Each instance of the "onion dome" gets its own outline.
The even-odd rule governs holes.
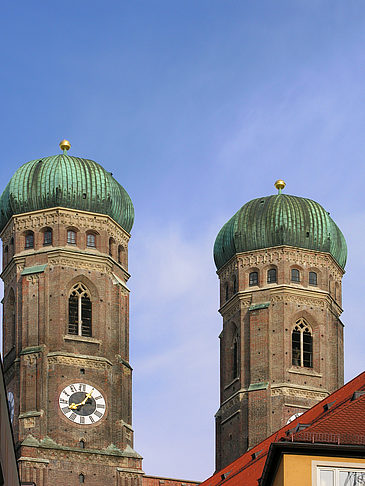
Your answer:
[[[61,207],[86,211],[108,215],[128,232],[132,229],[134,218],[134,209],[131,199],[123,187],[99,164],[91,160],[67,155],[67,151],[71,146],[69,142],[64,140],[59,144],[64,153],[30,161],[21,166],[15,173],[6,187],[0,199],[0,232],[13,215],[55,207]]]
[[[221,229],[216,239],[214,247],[214,259],[218,270],[237,253],[285,245],[300,248],[330,253],[342,269],[346,266],[347,248],[343,234],[325,209],[318,203],[309,199],[281,193],[285,185],[284,181],[277,181],[278,194],[255,199],[245,204]]]

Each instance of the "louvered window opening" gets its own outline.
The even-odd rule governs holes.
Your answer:
[[[276,269],[269,269],[267,275],[267,283],[276,283],[277,281],[277,273]]]
[[[92,337],[92,306],[88,291],[84,285],[78,282],[73,288],[69,297],[69,319],[68,334],[77,335],[87,337]]]
[[[311,330],[304,320],[305,319],[299,319],[296,323],[292,333],[292,364],[296,366],[312,368],[313,366],[313,343]]]
[[[251,272],[249,275],[249,286],[253,286],[258,285],[258,272]]]
[[[72,245],[76,245],[76,232],[71,230],[68,230],[67,233],[67,243]]]
[[[95,248],[96,246],[96,239],[95,234],[90,233],[88,234],[87,235],[87,247],[90,247]]]

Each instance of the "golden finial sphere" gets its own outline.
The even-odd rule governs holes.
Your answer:
[[[61,150],[65,150],[68,151],[70,149],[71,145],[69,141],[64,139],[65,140],[62,140],[59,144],[59,148],[60,146]]]
[[[283,180],[277,180],[274,185],[277,188],[275,189],[281,190],[285,188],[286,184]]]

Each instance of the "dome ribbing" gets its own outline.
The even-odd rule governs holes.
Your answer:
[[[330,253],[339,265],[344,268],[346,263],[347,253],[347,247],[343,234],[329,215],[320,204],[312,200],[285,194],[279,194],[252,200],[244,205],[221,229],[216,239],[214,247],[214,259],[218,270],[235,254],[254,250],[284,245]]]
[[[134,209],[130,197],[121,185],[99,164],[91,160],[70,156],[65,153],[57,155],[38,159],[26,163],[17,170],[6,187],[0,199],[0,232],[13,215],[55,207],[62,207],[93,212],[108,215],[128,232],[132,229],[134,218]]]

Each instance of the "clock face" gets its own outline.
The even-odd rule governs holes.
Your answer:
[[[13,423],[14,415],[14,397],[13,393],[9,391],[7,394],[7,397],[9,410],[11,422]]]
[[[106,411],[106,403],[104,397],[97,389],[90,385],[83,383],[75,383],[65,387],[61,392],[58,400],[60,408],[65,417],[74,423],[84,425],[88,425],[96,423],[103,417]]]

